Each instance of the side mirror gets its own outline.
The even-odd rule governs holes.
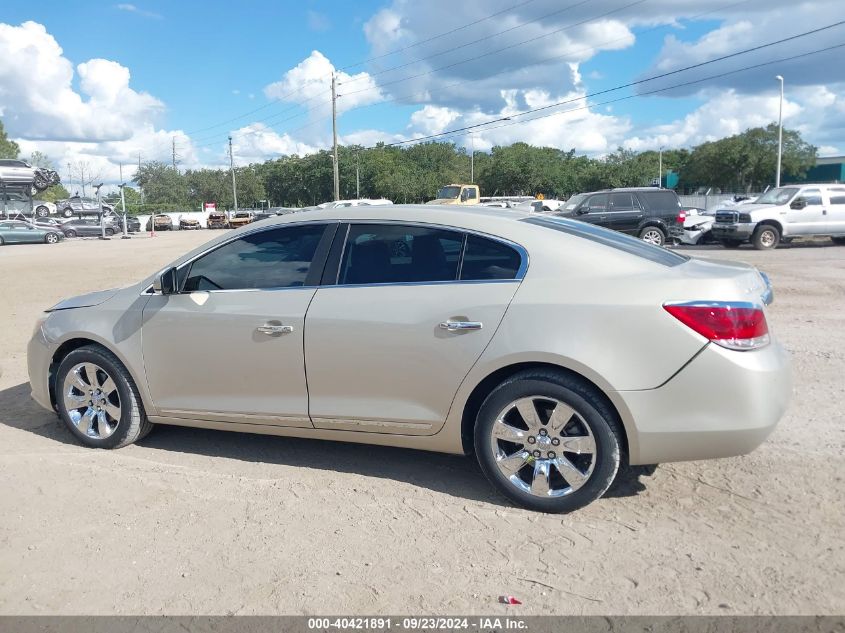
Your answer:
[[[175,294],[177,282],[176,268],[172,267],[165,271],[154,280],[153,285],[154,291],[164,295]]]
[[[797,198],[790,203],[790,208],[798,210],[805,208],[807,204],[806,200],[802,198]]]
[[[589,207],[583,207],[583,206],[578,208],[575,212],[577,215],[581,215],[585,214],[589,212]]]
[[[460,196],[460,200],[462,201],[466,201],[468,198],[468,191],[466,190],[462,190]]]

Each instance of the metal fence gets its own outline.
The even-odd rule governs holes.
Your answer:
[[[728,200],[732,200],[735,194],[728,193],[724,194],[696,195],[679,195],[682,206],[689,207],[695,207],[710,210]],[[757,195],[755,194],[743,194],[746,195]]]

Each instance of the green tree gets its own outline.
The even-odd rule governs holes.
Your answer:
[[[9,158],[14,159],[18,158],[20,152],[20,148],[17,143],[9,139],[4,128],[2,121],[0,121],[0,158]]]

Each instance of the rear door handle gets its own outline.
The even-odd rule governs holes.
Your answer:
[[[257,327],[255,331],[271,336],[277,336],[283,334],[290,333],[294,330],[293,326],[287,325],[275,325],[265,324],[265,325]]]
[[[449,331],[476,330],[480,330],[483,326],[482,322],[464,321],[455,321],[447,320],[439,324],[439,328]]]

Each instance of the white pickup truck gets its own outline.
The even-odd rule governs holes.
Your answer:
[[[729,209],[718,209],[711,230],[712,237],[726,247],[737,247],[748,240],[758,250],[775,249],[781,241],[787,242],[796,237],[829,236],[836,244],[845,245],[845,184],[802,184],[784,186],[772,189],[759,197],[756,202]]]

